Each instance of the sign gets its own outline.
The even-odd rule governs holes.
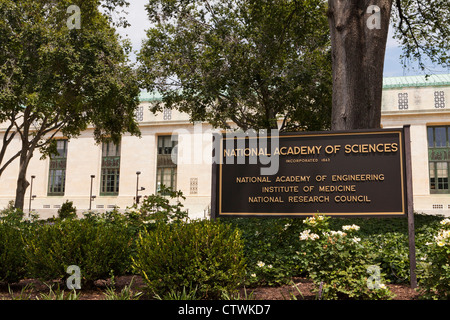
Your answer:
[[[397,216],[406,214],[408,210],[406,183],[405,151],[404,128],[392,129],[344,132],[327,132],[287,133],[263,137],[254,135],[215,136],[215,162],[213,166],[212,207],[213,217],[226,216],[309,216],[317,213],[335,216]]]

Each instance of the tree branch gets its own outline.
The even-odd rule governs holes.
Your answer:
[[[400,20],[398,28],[404,37],[408,38],[408,32],[409,32],[415,45],[419,50],[421,49],[423,50],[415,35],[414,34],[413,29],[414,29],[411,24],[408,17],[404,14],[403,9],[401,4],[401,0],[396,0],[396,4],[398,9]],[[419,61],[419,65],[423,66],[422,61],[420,54],[418,57]],[[406,32],[403,28],[403,22],[407,23],[407,27]]]
[[[22,150],[19,151],[8,160],[0,169],[0,176],[1,176],[3,172],[8,166],[10,164],[17,158],[21,155]]]

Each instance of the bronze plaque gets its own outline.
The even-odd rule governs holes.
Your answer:
[[[214,150],[219,153],[213,166],[212,208],[214,217],[223,216],[309,216],[317,213],[336,216],[395,216],[407,214],[405,157],[403,129],[391,129],[348,132],[331,132],[289,133],[268,137],[265,140],[255,136],[215,136]],[[267,173],[269,166],[272,172]],[[261,171],[266,167],[266,172]]]

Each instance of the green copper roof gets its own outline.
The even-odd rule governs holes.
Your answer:
[[[141,91],[139,98],[141,102],[147,102],[156,101],[160,101],[162,97],[160,93],[156,92],[149,92],[142,90],[144,91]]]
[[[393,77],[385,77],[383,80],[383,89],[395,88],[414,87],[439,86],[450,86],[450,74],[437,74],[431,75],[428,78],[424,75],[413,76]],[[162,97],[161,93],[155,92],[149,92],[142,90],[139,98],[141,102],[161,101]]]
[[[437,74],[431,75],[428,78],[424,75],[413,76],[395,77],[387,77],[383,79],[383,89],[393,88],[412,87],[440,86],[450,86],[450,74]]]

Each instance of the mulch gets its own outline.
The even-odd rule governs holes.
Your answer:
[[[293,278],[293,284],[270,287],[242,288],[239,295],[241,298],[245,298],[253,300],[316,300],[317,296],[314,283],[310,280],[305,278]],[[26,297],[31,300],[39,298],[41,294],[48,294],[49,290],[49,285],[53,284],[54,291],[59,283],[60,289],[69,292],[64,283],[56,282],[48,284],[34,279],[25,279],[17,283],[9,285],[5,284],[0,284],[0,300],[13,300],[13,297]],[[105,300],[105,291],[111,284],[110,279],[96,281],[92,287],[88,288],[82,288],[80,292],[79,300]],[[389,289],[395,294],[393,300],[419,300],[420,296],[419,292],[408,285],[402,284],[388,284]],[[144,292],[145,285],[143,279],[139,276],[127,276],[116,277],[114,280],[117,293],[132,282],[131,289],[136,292],[140,291]],[[153,298],[145,294],[140,298],[150,300]]]

